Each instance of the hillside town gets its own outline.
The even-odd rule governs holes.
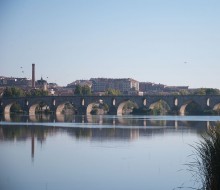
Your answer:
[[[26,92],[35,89],[39,89],[47,92],[47,95],[60,96],[86,95],[106,95],[108,91],[114,95],[137,95],[141,96],[146,95],[172,95],[174,94],[179,95],[183,95],[194,94],[202,89],[193,89],[188,86],[170,86],[163,84],[158,84],[151,82],[143,82],[130,78],[91,78],[87,80],[76,80],[70,83],[65,86],[59,86],[57,83],[49,82],[42,77],[35,81],[35,64],[32,64],[32,79],[17,77],[12,77],[0,76],[0,96],[2,96],[4,91],[7,87],[15,87],[20,88]],[[81,90],[86,87],[86,93],[79,92],[79,87]]]
[[[35,85],[34,88],[43,90],[48,91],[50,95],[62,95],[69,96],[74,95],[74,92],[77,86],[82,86],[80,87],[88,86],[91,90],[92,94],[97,95],[104,95],[108,89],[114,89],[120,91],[122,95],[137,95],[154,94],[167,95],[165,94],[181,93],[185,91],[193,91],[187,86],[169,86],[162,84],[158,84],[150,82],[140,82],[131,78],[120,78],[116,79],[110,78],[93,78],[86,80],[78,80],[74,81],[66,86],[60,86],[55,83],[50,83],[46,80],[41,77],[40,79],[35,81]],[[17,87],[27,91],[33,88],[31,79],[15,77],[10,77],[0,76],[0,92],[3,92],[6,87]]]

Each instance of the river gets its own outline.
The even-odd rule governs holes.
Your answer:
[[[201,140],[201,135],[205,133],[210,126],[215,126],[220,120],[220,116],[134,116],[130,115],[120,116],[108,116],[104,115],[96,116],[85,116],[61,115],[56,117],[49,115],[26,116],[16,115],[0,116],[0,189],[5,190],[58,190],[62,189],[67,190],[140,190],[145,189],[154,190],[165,190],[195,188],[200,187],[200,181],[197,182],[192,173],[188,171],[188,164],[195,158],[193,146]]]

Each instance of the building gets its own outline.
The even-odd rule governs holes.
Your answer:
[[[168,94],[176,92],[180,92],[182,90],[187,90],[190,88],[187,86],[167,86],[163,84],[157,84],[149,82],[140,82],[139,87],[140,85],[140,91],[144,92],[144,94],[159,94],[157,93],[162,94]]]
[[[139,90],[145,93],[146,93],[152,94],[160,92],[164,92],[165,86],[166,85],[161,84],[157,84],[149,82],[140,82],[139,85]]]
[[[55,89],[55,95],[62,96],[73,96],[74,94],[74,90],[72,88],[64,87],[59,87]]]
[[[92,85],[92,82],[89,80],[77,80],[67,85],[68,88],[73,88],[74,90],[77,85],[84,86],[89,86],[91,89]]]
[[[50,89],[54,89],[58,87],[59,86],[55,83],[49,83],[47,85],[49,90]]]
[[[41,77],[41,79],[36,81],[36,88],[42,89],[42,90],[46,91],[47,89],[47,81],[45,80]]]
[[[31,79],[23,78],[9,77],[5,77],[1,76],[0,79],[0,87],[10,87],[14,86],[19,87],[25,89],[31,87],[32,81],[31,83]]]
[[[133,79],[129,78],[114,79],[110,78],[91,78],[90,80],[92,83],[92,91],[93,93],[104,92],[108,89],[112,89],[119,90],[121,93],[126,94],[134,94],[134,92],[138,92],[139,90],[139,82]]]

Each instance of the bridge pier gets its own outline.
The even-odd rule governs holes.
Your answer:
[[[171,114],[178,115],[180,114],[180,107],[179,107],[175,105],[176,106],[174,106],[170,108]]]
[[[111,106],[109,109],[109,110],[108,114],[113,115],[117,115],[117,107],[115,106]]]
[[[0,106],[0,114],[4,114],[4,110],[3,106]]]
[[[56,106],[55,105],[51,105],[50,107],[49,105],[50,111],[51,113],[56,114]]]
[[[81,106],[79,107],[78,107],[77,111],[77,115],[87,115],[87,107],[85,106]]]
[[[29,107],[28,106],[24,106],[23,109],[24,113],[28,115],[29,115]]]

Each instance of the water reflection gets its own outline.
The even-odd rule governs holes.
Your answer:
[[[46,114],[26,115],[12,114],[6,114],[4,115],[0,115],[0,120],[3,125],[5,121],[6,122],[10,122],[14,123],[16,122],[21,123],[19,122],[32,123],[72,123],[91,124],[104,125],[119,126],[117,125],[124,126],[142,126],[146,127],[153,126],[175,127],[177,129],[182,126],[193,127],[207,127],[215,125],[216,122],[220,120],[220,117],[214,119],[209,120],[209,118],[205,118],[204,122],[193,119],[198,117],[178,117],[172,116],[164,118],[165,117],[145,116],[118,116],[96,115],[88,115],[84,116],[63,114],[56,115]]]
[[[17,181],[21,184],[25,184],[23,179],[32,184],[37,178],[43,185],[43,180],[47,179],[49,184],[48,189],[56,189],[57,185],[61,188],[64,184],[72,188],[75,184],[79,184],[76,189],[151,189],[171,189],[179,185],[179,180],[182,184],[182,176],[189,176],[186,174],[180,174],[175,172],[183,167],[179,166],[185,163],[185,157],[191,154],[189,145],[196,141],[207,129],[218,124],[219,117],[203,118],[205,117],[181,117],[169,116],[165,117],[145,116],[87,116],[65,115],[37,115],[33,116],[17,115],[9,115],[7,116],[0,116],[0,146],[3,153],[0,157],[4,162],[0,162],[2,167],[7,174],[1,176],[16,176],[10,183],[6,181],[5,184],[13,184],[17,187]],[[16,171],[22,171],[23,176],[15,175]],[[43,189],[42,186],[37,184],[35,189]],[[18,164],[13,165],[14,161],[14,154]],[[23,172],[24,168],[33,175]],[[31,165],[26,164],[28,160],[32,161]],[[81,187],[90,181],[89,186]],[[103,186],[97,187],[100,182],[103,182]],[[113,183],[106,186],[109,182],[111,178]],[[18,188],[26,190],[30,188]],[[18,177],[19,180],[13,180]],[[63,178],[62,182],[58,181]]]
[[[218,121],[198,121],[164,120],[159,120],[151,119],[151,117],[110,116],[86,116],[64,115],[41,115],[43,114],[31,116],[19,115],[1,116],[0,129],[0,141],[25,141],[31,139],[31,155],[34,159],[35,151],[35,140],[43,144],[47,137],[55,135],[59,133],[65,133],[76,139],[88,139],[93,141],[114,140],[134,140],[140,138],[140,137],[149,138],[156,135],[163,135],[166,133],[195,133],[200,134],[209,127],[217,125]]]

